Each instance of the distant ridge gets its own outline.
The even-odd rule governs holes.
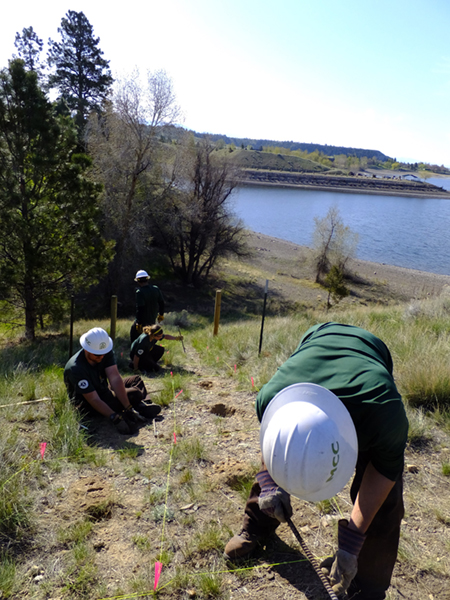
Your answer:
[[[208,137],[213,143],[222,140],[226,144],[233,144],[238,147],[242,146],[246,147],[250,146],[255,150],[262,150],[263,146],[282,147],[291,150],[297,150],[306,151],[310,153],[317,150],[328,156],[333,156],[343,154],[347,156],[355,156],[359,158],[363,157],[374,158],[383,162],[392,158],[377,150],[343,147],[310,143],[304,143],[289,141],[281,141],[262,139],[238,138],[219,134],[203,133],[193,132],[196,137]]]

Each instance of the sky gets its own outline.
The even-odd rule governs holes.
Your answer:
[[[450,0],[378,0],[374,2],[354,0],[152,0],[114,3],[97,0],[23,0],[8,4],[0,20],[0,68],[6,67],[15,50],[14,34],[31,25],[41,39],[59,41],[58,26],[68,10],[83,11],[100,40],[99,45],[115,77],[123,77],[137,66],[142,73],[164,69],[171,78],[184,118],[179,124],[196,131],[221,134],[233,137],[314,143],[378,150],[401,161],[450,165]]]

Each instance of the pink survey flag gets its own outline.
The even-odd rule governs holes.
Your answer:
[[[252,376],[251,379],[252,389],[254,386],[254,380]]]
[[[162,563],[158,561],[156,561],[155,564],[155,573],[154,590],[156,591],[161,573],[162,569]]]
[[[173,435],[174,439],[174,444],[178,443],[177,442],[176,434],[174,431]]]
[[[234,366],[234,370],[236,373],[236,368],[237,368],[235,363]]]
[[[47,443],[45,442],[41,442],[40,445],[40,449],[41,459],[43,459],[46,448]]]

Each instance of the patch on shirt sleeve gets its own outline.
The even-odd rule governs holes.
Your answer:
[[[145,352],[141,349],[139,349],[137,352],[138,355],[141,355]]]
[[[86,380],[85,379],[78,381],[78,387],[83,390],[87,388],[88,388],[89,384],[90,383]]]

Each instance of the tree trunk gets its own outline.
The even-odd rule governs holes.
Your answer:
[[[24,295],[25,303],[25,335],[28,340],[35,341],[36,316],[36,312],[35,301],[33,291],[33,286],[31,282],[26,282],[25,285]]]

